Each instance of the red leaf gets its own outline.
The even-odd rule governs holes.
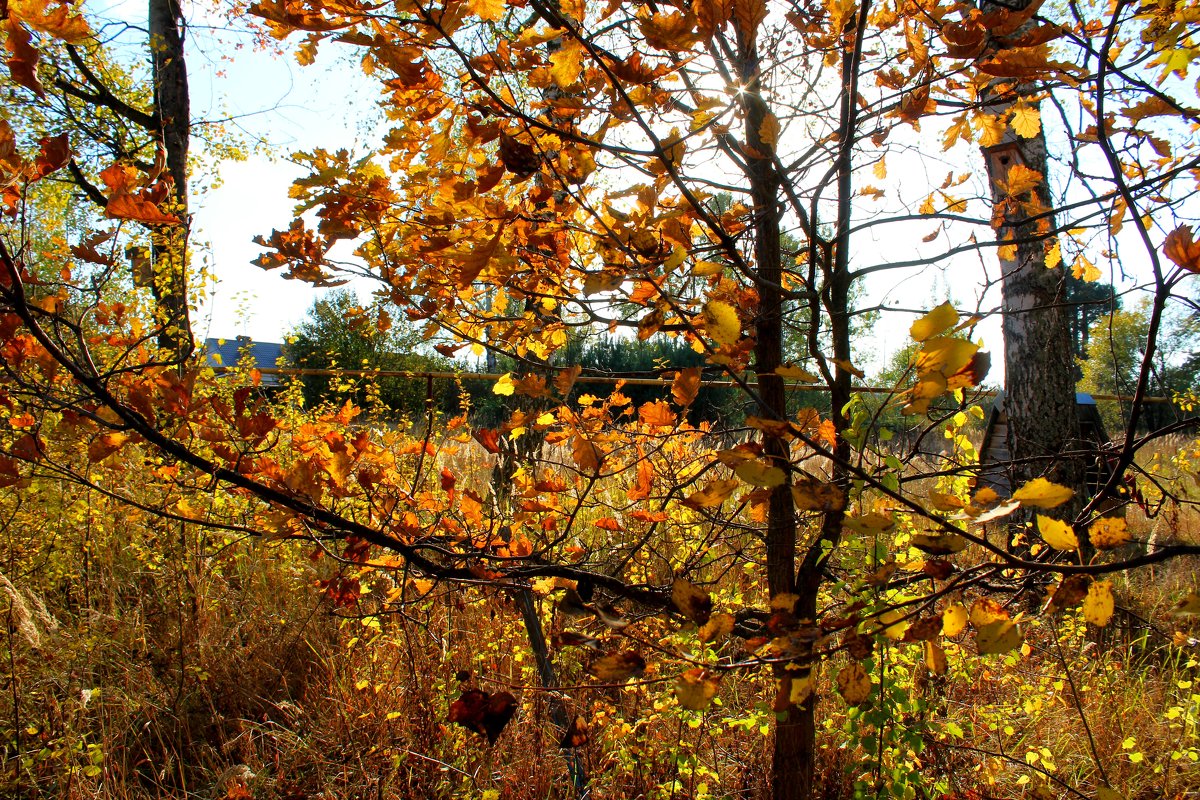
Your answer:
[[[587,744],[589,740],[587,721],[581,716],[576,716],[571,724],[566,731],[560,743],[560,748],[569,749],[579,748]]]
[[[60,169],[69,162],[71,154],[67,134],[60,134],[56,136],[45,136],[39,140],[41,151],[36,161],[34,171],[30,178],[31,181],[38,180]]]
[[[459,724],[487,738],[490,744],[494,744],[504,728],[516,712],[516,697],[506,692],[500,692],[492,695],[477,689],[464,692],[450,707],[448,721]]]
[[[499,157],[504,166],[508,171],[513,173],[518,181],[525,179],[537,171],[540,165],[540,159],[537,153],[531,145],[524,143],[507,134],[501,134],[499,149]]]
[[[13,80],[17,83],[31,90],[40,98],[45,98],[44,89],[36,73],[36,67],[41,55],[31,45],[31,34],[15,19],[10,17],[4,22],[8,33],[6,46],[11,54],[6,62]]]
[[[489,453],[494,454],[499,453],[499,432],[494,429],[480,429],[473,432],[473,436],[477,442],[485,448]]]

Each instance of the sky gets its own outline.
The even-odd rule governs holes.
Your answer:
[[[318,147],[369,150],[378,116],[376,86],[356,67],[350,47],[324,46],[314,66],[301,67],[292,55],[253,48],[248,36],[227,30],[224,19],[192,3],[187,53],[195,121],[225,120],[229,131],[251,145],[244,161],[222,161],[216,168],[219,184],[192,195],[193,227],[197,257],[215,278],[193,320],[196,338],[246,336],[263,341],[282,341],[322,292],[300,282],[284,280],[278,272],[266,272],[249,263],[263,250],[252,239],[289,226],[293,214],[287,188],[303,171],[288,159],[292,152]],[[972,255],[947,270],[931,267],[895,276],[888,272],[868,283],[862,302],[909,309],[930,308],[948,297],[962,309],[976,306],[982,274],[979,256]],[[911,257],[939,245],[920,242],[933,227],[932,223],[872,228],[855,237],[856,259],[859,264]],[[893,353],[908,341],[907,330],[915,314],[886,312],[863,339],[858,365],[870,373],[886,365]],[[927,175],[928,161],[900,147],[888,160],[888,186],[928,187],[940,184],[945,174]],[[1002,344],[997,317],[980,324],[977,334],[993,354],[992,382],[1002,380]],[[140,23],[145,3],[120,0],[92,6],[106,16]],[[975,192],[984,192],[978,183],[983,163],[972,149],[951,159],[958,172],[970,167],[977,173]],[[202,125],[193,141],[193,155],[206,164],[213,162],[203,141],[207,127]],[[994,289],[983,299],[986,308],[999,305],[999,291]],[[994,250],[984,250],[984,258],[996,272]],[[883,205],[896,204],[895,188]],[[370,286],[356,286],[365,300]],[[924,142],[939,135],[926,129]]]
[[[247,336],[258,340],[279,341],[303,318],[308,307],[323,293],[306,284],[282,279],[279,272],[267,272],[249,264],[262,250],[252,239],[290,224],[292,203],[286,195],[291,182],[303,172],[286,158],[290,153],[315,147],[368,149],[372,131],[355,130],[356,120],[374,119],[377,89],[349,60],[349,48],[325,47],[312,67],[300,67],[292,56],[244,48],[227,62],[203,54],[221,48],[210,36],[193,32],[189,57],[194,119],[235,118],[232,129],[262,144],[244,161],[226,161],[219,166],[220,185],[192,201],[197,247],[218,280],[193,320],[197,338]],[[950,288],[940,270],[929,268],[883,286],[879,281],[866,297],[872,302],[887,302],[907,308],[930,307],[944,299]],[[869,370],[881,367],[902,343],[913,314],[887,315],[874,327],[890,334],[865,337],[860,366]],[[858,244],[881,254],[895,253],[900,243],[895,230],[871,229],[860,237]],[[998,340],[998,326],[988,321],[980,330],[985,338]],[[905,235],[914,251],[929,225]],[[968,292],[958,291],[955,300],[972,306],[976,298]],[[371,288],[362,282],[356,286],[364,299]],[[903,169],[904,157],[896,157],[893,169]],[[969,288],[973,282],[961,279],[954,284]]]
[[[262,341],[280,341],[304,316],[306,311],[324,292],[301,282],[282,279],[280,271],[267,272],[250,263],[263,251],[252,239],[289,226],[294,202],[288,198],[288,187],[305,172],[288,158],[294,153],[320,147],[362,149],[369,134],[354,129],[360,119],[373,119],[376,90],[358,70],[331,51],[320,55],[317,64],[304,69],[290,56],[243,47],[231,60],[221,61],[193,53],[217,52],[220,45],[209,34],[193,32],[188,54],[193,118],[216,120],[229,118],[228,130],[252,145],[244,161],[223,161],[218,168],[219,184],[193,201],[193,226],[198,253],[217,279],[194,319],[196,338],[227,338],[243,334]],[[203,158],[204,145],[196,148]]]

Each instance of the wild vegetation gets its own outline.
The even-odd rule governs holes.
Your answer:
[[[3,9],[11,86],[37,113],[0,123],[4,224],[0,239],[0,465],[6,682],[0,707],[4,793],[29,797],[975,797],[1184,798],[1200,790],[1197,671],[1199,445],[1194,384],[1191,355],[1166,348],[1173,318],[1187,343],[1200,251],[1194,236],[1197,102],[1190,78],[1197,12],[1186,4],[1043,7],[1037,4],[677,2],[673,5],[479,0],[377,5],[348,0],[265,0],[249,8],[274,39],[300,34],[301,63],[326,46],[356,48],[394,126],[372,154],[320,149],[297,156],[312,172],[295,183],[296,219],[262,238],[259,265],[323,287],[366,274],[376,283],[375,304],[341,311],[355,329],[411,330],[443,358],[491,372],[487,415],[465,387],[451,406],[424,380],[424,410],[398,423],[371,376],[317,391],[298,380],[282,393],[264,392],[259,369],[216,371],[195,359],[182,291],[189,281],[181,7],[151,2],[152,92],[116,91],[91,23],[69,4],[11,0]],[[910,309],[906,353],[880,394],[865,393],[856,335],[891,307],[869,300],[872,285],[934,265],[968,275],[967,260],[985,262],[975,303]],[[1098,342],[1107,342],[1121,393],[1111,444],[1084,443],[1077,417],[1073,352],[1087,351],[1086,376],[1107,376]],[[1004,320],[1005,433],[995,489],[980,474],[990,361],[977,327],[992,312]],[[104,209],[85,233],[38,209],[66,179]],[[136,120],[150,141],[81,164],[90,138]],[[1067,287],[1105,277],[1129,270],[1146,305]],[[130,285],[125,243],[150,235],[142,261],[145,287]],[[330,366],[390,356],[339,345]],[[53,91],[85,104],[56,114]],[[1153,400],[1177,409],[1148,427]],[[913,245],[870,248],[876,234]],[[52,77],[62,64],[83,82]]]

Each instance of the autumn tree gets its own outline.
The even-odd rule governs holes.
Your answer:
[[[138,221],[149,231],[149,255],[133,259],[134,280],[151,288],[161,319],[159,343],[178,360],[186,359],[192,350],[187,289],[188,154],[192,125],[184,50],[184,22],[179,4],[173,0],[148,0],[146,52],[150,66],[149,86],[138,86],[130,70],[119,62],[102,24],[101,32],[67,4],[9,3],[6,18],[12,98],[27,108],[26,123],[35,118],[43,133],[55,131],[72,142],[66,170],[55,179],[66,178],[109,219]],[[97,234],[93,247],[101,244],[103,234]]]
[[[763,672],[774,717],[771,791],[776,798],[815,798],[816,704],[828,684],[852,707],[862,740],[878,742],[894,717],[881,666],[892,648],[916,646],[928,674],[944,674],[949,653],[982,658],[1019,651],[1028,628],[1012,603],[1029,595],[1032,576],[1058,576],[1046,615],[1082,606],[1086,621],[1103,626],[1114,612],[1110,574],[1198,551],[1175,543],[1122,559],[1127,530],[1088,507],[1072,507],[1073,489],[1046,479],[1056,450],[1019,455],[1015,470],[1030,477],[1008,500],[969,485],[979,468],[956,451],[932,467],[917,446],[887,447],[882,418],[853,393],[856,283],[899,282],[908,270],[942,264],[956,273],[998,248],[1003,263],[1034,243],[1047,272],[1063,264],[1094,280],[1092,240],[1127,225],[1138,237],[1151,291],[1146,359],[1137,373],[1129,434],[1114,454],[1110,496],[1146,440],[1133,435],[1165,309],[1181,283],[1200,270],[1200,251],[1187,224],[1195,143],[1173,131],[1196,122],[1188,101],[1152,79],[1188,73],[1192,19],[1181,11],[1119,6],[1095,18],[1042,19],[1036,7],[831,2],[819,7],[745,0],[647,5],[523,2],[360,4],[266,0],[253,7],[280,39],[301,32],[304,59],[325,44],[358,48],[395,125],[372,155],[321,149],[299,156],[312,170],[293,187],[298,218],[262,239],[261,265],[322,286],[341,280],[347,264],[328,255],[337,242],[353,242],[358,261],[348,269],[376,277],[380,295],[449,350],[501,352],[514,366],[493,388],[519,404],[502,424],[471,430],[463,418],[448,424],[446,447],[475,444],[493,456],[536,432],[548,446],[505,473],[506,504],[488,504],[468,476],[456,475],[432,431],[416,442],[355,426],[352,406],[303,422],[278,414],[248,386],[229,393],[198,369],[181,375],[152,360],[141,323],[70,282],[34,283],[17,246],[0,251],[0,299],[10,427],[2,469],[14,482],[42,465],[42,438],[73,435],[89,444],[56,470],[82,476],[90,463],[138,451],[167,456],[166,483],[213,486],[254,500],[261,531],[321,541],[347,566],[398,576],[396,592],[364,599],[356,576],[326,582],[332,603],[383,611],[406,602],[410,579],[519,596],[531,638],[550,625],[560,646],[594,649],[589,674],[615,690],[653,670],[669,680],[680,708],[705,710],[730,672]],[[971,314],[945,303],[902,323],[915,348],[887,405],[954,440],[989,364],[974,332],[990,301],[983,290]],[[634,405],[617,375],[586,374],[577,363],[548,366],[578,328],[642,339],[672,335],[705,359],[670,375],[670,398]],[[975,180],[977,148],[1036,137],[1046,120],[1029,102],[996,108],[997,79],[1063,97],[1064,117],[1081,146],[1063,193],[1044,191],[1049,162],[1006,163]],[[732,381],[749,411],[739,438],[724,440],[685,418],[706,379]],[[517,710],[512,692],[469,689],[451,707],[448,717],[495,743]],[[1036,548],[1010,552],[982,527],[1021,508],[1038,510]],[[43,179],[61,163],[50,146],[7,162],[9,186]],[[819,386],[830,411],[790,408],[789,394]],[[805,332],[806,365],[796,365],[784,327]],[[871,238],[903,241],[918,223],[913,249],[868,247]],[[560,598],[545,620],[531,598],[540,592]],[[588,378],[616,380],[613,387],[572,394]],[[1061,560],[1086,541],[1098,554]],[[869,778],[885,781],[882,748]],[[726,209],[709,201],[722,191],[735,197]],[[942,184],[912,180],[946,170]]]

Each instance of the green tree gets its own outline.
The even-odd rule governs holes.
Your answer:
[[[1093,322],[1090,334],[1086,360],[1082,361],[1081,389],[1093,393],[1119,396],[1125,399],[1098,401],[1107,430],[1112,434],[1124,431],[1129,415],[1131,400],[1138,386],[1139,376],[1147,350],[1147,331],[1152,310],[1150,299],[1143,299],[1130,309],[1116,311]],[[1195,315],[1173,315],[1168,319],[1152,355],[1148,392],[1157,399],[1147,404],[1140,418],[1140,429],[1153,431],[1182,418],[1180,411],[1168,401],[1176,393],[1195,388],[1200,364],[1200,326]]]
[[[300,369],[399,372],[449,372],[453,368],[446,358],[426,353],[427,345],[419,333],[403,320],[395,321],[379,307],[364,308],[351,290],[337,290],[314,302],[303,321],[287,336],[286,356],[289,362]],[[436,410],[444,412],[457,409],[458,393],[453,381],[443,378],[430,382],[423,377],[306,375],[301,378],[305,400],[308,405],[351,402],[387,418],[405,417],[415,419],[425,414],[430,386],[434,393],[432,400]]]
[[[1066,277],[1066,300],[1070,307],[1069,324],[1072,346],[1076,359],[1081,360],[1088,358],[1091,330],[1096,321],[1121,308],[1122,302],[1111,283],[1089,282],[1070,275]]]

